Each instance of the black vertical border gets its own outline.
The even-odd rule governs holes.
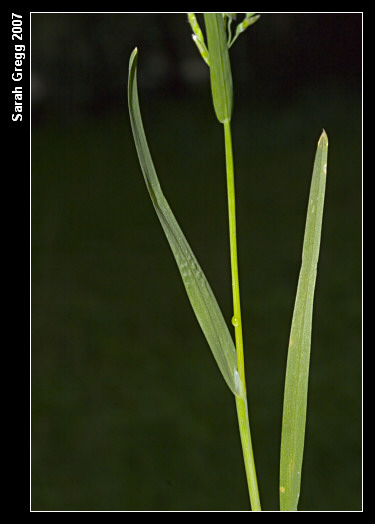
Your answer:
[[[31,233],[30,203],[31,199],[31,172],[30,97],[31,93],[30,76],[31,54],[30,29],[30,11],[15,6],[7,11],[2,18],[3,36],[6,52],[6,77],[2,123],[6,122],[5,137],[5,150],[7,161],[3,166],[3,176],[9,186],[4,189],[4,208],[5,241],[3,245],[3,258],[6,267],[11,270],[9,276],[7,271],[3,273],[9,290],[9,300],[4,321],[4,332],[9,334],[4,339],[4,354],[11,357],[8,366],[5,359],[3,369],[7,369],[9,374],[4,413],[7,421],[2,428],[9,434],[6,440],[10,442],[10,476],[6,483],[16,498],[7,500],[5,504],[23,512],[30,512],[31,433],[30,386],[30,364],[31,346],[30,337]],[[22,62],[22,79],[17,82],[11,77],[15,70],[15,45],[25,45],[25,58]],[[15,100],[13,91],[17,85],[22,86],[22,120],[13,121]],[[12,12],[22,16],[22,40],[14,39],[12,29]]]

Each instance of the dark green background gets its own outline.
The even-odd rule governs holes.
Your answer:
[[[176,266],[146,190],[131,135],[126,96],[128,57],[137,45],[140,100],[146,133],[163,190],[212,286],[228,323],[232,317],[223,133],[213,111],[207,69],[194,46],[184,14],[35,14],[31,15],[32,54],[32,510],[248,510],[249,506],[234,401],[218,370],[191,309]],[[307,201],[316,145],[323,127],[329,136],[328,175],[322,241],[315,302],[305,454],[299,510],[360,510],[362,497],[361,310],[361,199],[362,193],[361,14],[266,14],[240,37],[231,50],[235,98],[232,130],[235,160],[238,218],[239,260],[250,415],[261,500],[265,510],[278,510],[278,469],[283,387],[289,332],[300,263]]]

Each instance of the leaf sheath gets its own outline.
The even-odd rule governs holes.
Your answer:
[[[223,17],[221,13],[204,13],[205,22],[207,34],[207,39],[209,59],[212,96],[215,112],[219,122],[224,123],[231,120],[233,104],[233,91],[232,78],[227,41],[227,36],[224,27]]]

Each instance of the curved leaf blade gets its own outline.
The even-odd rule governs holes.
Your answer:
[[[129,111],[133,135],[141,167],[149,194],[174,256],[190,301],[198,321],[210,347],[214,357],[228,386],[235,395],[245,398],[244,387],[238,375],[236,353],[233,341],[225,321],[209,284],[171,210],[168,203],[163,194],[153,163],[145,135],[141,116],[138,97],[136,72],[137,62],[137,47],[131,54],[129,65],[128,96]]]
[[[313,303],[320,244],[327,169],[328,139],[324,130],[318,143],[314,164],[307,215],[301,265],[290,335],[285,383],[280,460],[280,511],[297,511],[300,490],[304,443],[310,354],[312,325]]]

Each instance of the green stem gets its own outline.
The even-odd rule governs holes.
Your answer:
[[[233,306],[234,316],[232,322],[235,328],[235,335],[237,358],[238,373],[246,391],[244,360],[242,326],[240,300],[238,267],[237,256],[236,224],[235,201],[234,172],[230,119],[224,122],[225,145],[227,178],[228,206],[229,220],[230,250],[233,302]],[[261,509],[251,438],[247,404],[247,400],[236,396],[236,404],[242,448],[246,473],[251,506],[253,511],[260,511]]]

